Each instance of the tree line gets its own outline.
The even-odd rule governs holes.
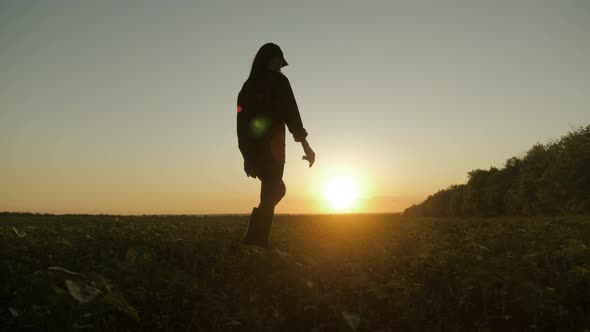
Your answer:
[[[453,185],[430,196],[422,203],[413,205],[404,211],[404,215],[419,216],[487,216],[510,215],[570,215],[590,213],[590,125],[572,131],[559,139],[545,144],[537,143],[520,158],[514,157],[507,160],[503,168],[492,167],[488,170],[477,169],[469,172],[467,184]]]

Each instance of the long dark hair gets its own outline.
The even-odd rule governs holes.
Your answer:
[[[247,80],[250,80],[263,73],[269,70],[267,67],[269,60],[274,57],[279,57],[283,58],[282,52],[278,45],[271,43],[266,43],[259,49],[253,61],[250,73]]]

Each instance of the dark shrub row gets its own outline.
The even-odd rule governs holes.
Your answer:
[[[423,216],[486,216],[509,215],[566,215],[590,213],[590,125],[573,131],[557,140],[544,144],[537,143],[521,158],[514,157],[507,160],[504,167],[500,169],[492,167],[488,170],[477,169],[468,173],[469,179],[466,184],[453,185],[430,196],[424,202],[412,206],[404,211],[404,215]]]

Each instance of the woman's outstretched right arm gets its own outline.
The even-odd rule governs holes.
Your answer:
[[[309,161],[309,166],[311,167],[315,161],[315,154],[307,140],[308,133],[303,126],[300,114],[292,88],[287,77],[281,74],[281,101],[284,106],[285,114],[285,122],[296,142],[301,142],[305,155],[303,159]]]

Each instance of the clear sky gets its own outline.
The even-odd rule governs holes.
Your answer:
[[[60,1],[0,0],[0,211],[133,214],[170,213],[245,213],[257,204],[259,182],[244,175],[236,135],[236,98],[258,48],[269,40],[280,45],[289,64],[283,71],[291,81],[311,144],[318,156],[313,169],[301,160],[302,149],[288,136],[286,175],[287,195],[277,208],[278,213],[326,212],[322,196],[324,183],[333,174],[347,174],[358,180],[361,199],[354,211],[370,212],[399,211],[449,184],[466,182],[466,172],[476,168],[501,167],[508,157],[522,155],[532,144],[558,137],[577,126],[590,124],[590,1],[528,1],[263,1],[157,1],[141,0]]]

